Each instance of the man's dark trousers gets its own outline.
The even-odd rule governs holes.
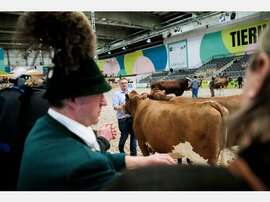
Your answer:
[[[119,142],[119,151],[122,153],[124,153],[124,146],[129,134],[130,134],[130,155],[132,156],[136,156],[137,154],[137,148],[136,150],[137,144],[137,140],[132,127],[132,118],[130,117],[125,117],[127,118],[118,119],[118,123],[119,129],[121,133],[121,136]]]

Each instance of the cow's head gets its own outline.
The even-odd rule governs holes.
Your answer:
[[[139,95],[136,91],[132,91],[128,94],[126,94],[125,111],[129,113],[130,113],[133,117],[135,113],[137,108],[138,104],[139,101],[145,99],[145,97],[141,95]]]

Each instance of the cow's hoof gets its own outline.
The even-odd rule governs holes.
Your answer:
[[[192,162],[188,157],[186,160],[188,165],[191,165],[192,163]]]

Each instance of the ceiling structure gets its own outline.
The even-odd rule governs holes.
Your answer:
[[[98,44],[97,48],[98,48],[97,52],[100,59],[106,58],[125,53],[163,43],[163,38],[162,34],[139,41],[128,43],[133,38],[142,35],[147,35],[147,33],[152,33],[153,31],[162,29],[174,24],[191,20],[208,15],[215,12],[159,12],[156,11],[152,12],[84,12],[88,17],[96,31]],[[22,41],[15,43],[12,38],[15,31],[16,22],[19,16],[22,12],[0,12],[0,47],[7,49],[25,49],[25,42]],[[110,49],[112,45],[117,43],[123,43],[122,48]],[[106,47],[107,52],[100,51]]]

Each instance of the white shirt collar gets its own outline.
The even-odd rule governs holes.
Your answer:
[[[66,128],[79,137],[90,147],[94,150],[96,150],[100,151],[100,148],[95,135],[91,127],[87,127],[72,119],[58,112],[51,108],[49,108],[48,113],[48,114],[60,123],[66,127]]]

